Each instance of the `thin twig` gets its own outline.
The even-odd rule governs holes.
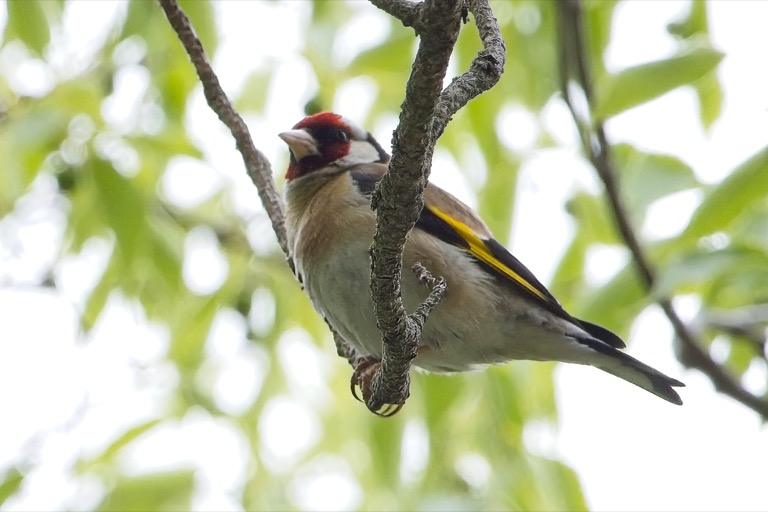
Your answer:
[[[282,200],[274,185],[271,166],[268,160],[254,145],[247,126],[240,116],[233,108],[207,58],[202,45],[186,15],[174,0],[158,0],[168,20],[188,54],[202,84],[205,97],[209,105],[219,118],[229,129],[236,141],[237,148],[241,153],[248,175],[256,186],[263,205],[269,216],[280,246],[287,258],[292,269],[294,265],[290,259],[284,222],[284,210]]]
[[[412,268],[412,271],[416,273],[418,278],[426,287],[430,289],[430,293],[425,301],[419,306],[415,312],[410,315],[419,327],[422,328],[434,308],[438,306],[442,300],[447,290],[447,285],[446,280],[442,277],[435,278],[422,264],[417,262]]]
[[[607,140],[603,124],[599,119],[582,120],[573,104],[568,80],[573,77],[582,90],[589,105],[593,105],[594,100],[587,52],[585,48],[580,4],[578,0],[560,0],[558,4],[561,91],[579,130],[584,150],[604,185],[619,233],[629,249],[644,286],[649,293],[653,290],[656,280],[655,270],[639,242],[623,201],[617,180],[610,145]],[[690,367],[698,369],[707,375],[718,390],[757,412],[768,419],[768,402],[744,389],[726,370],[715,362],[703,348],[696,336],[676,312],[669,298],[660,298],[657,302],[671,323],[681,345],[680,361]]]
[[[487,0],[471,0],[468,5],[468,9],[473,15],[480,39],[483,45],[483,49],[475,58],[466,72],[452,81],[441,94],[436,109],[435,119],[432,130],[435,139],[439,138],[453,115],[471,100],[492,87],[498,82],[503,73],[506,57],[506,48],[497,22]]]

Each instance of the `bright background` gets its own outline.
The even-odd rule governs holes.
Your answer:
[[[76,255],[62,256],[59,249],[68,223],[51,180],[37,179],[28,194],[0,224],[0,409],[4,417],[0,447],[0,471],[21,466],[26,476],[19,492],[5,502],[4,510],[90,509],[100,505],[111,480],[71,469],[98,455],[126,429],[173,409],[180,373],[166,359],[170,343],[169,328],[150,318],[127,293],[112,293],[91,331],[83,332],[78,317],[114,249],[113,239],[93,239]],[[522,431],[524,449],[534,455],[567,463],[578,474],[588,506],[595,510],[766,510],[765,463],[768,458],[768,434],[758,415],[716,392],[706,377],[683,368],[673,356],[671,328],[658,308],[649,305],[631,327],[629,353],[686,383],[683,408],[674,407],[592,368],[558,365],[554,373],[558,420],[527,420]],[[296,327],[279,335],[273,352],[248,342],[245,332],[268,332],[281,308],[264,287],[253,295],[253,312],[247,321],[230,310],[217,315],[206,343],[206,361],[195,377],[219,410],[234,416],[247,412],[264,388],[268,367],[282,366],[286,387],[259,407],[256,432],[248,432],[202,408],[192,408],[176,421],[159,423],[121,452],[113,474],[137,475],[183,467],[196,467],[192,507],[198,510],[241,509],[240,494],[255,470],[283,476],[290,506],[306,510],[357,509],[371,504],[345,453],[322,456],[303,464],[303,457],[323,438],[322,409],[347,400],[344,361],[338,361],[327,340],[319,347],[310,334]],[[693,91],[684,87],[608,120],[607,128],[611,142],[627,142],[646,151],[676,155],[692,167],[701,182],[714,184],[764,145],[768,126],[768,72],[762,52],[768,45],[768,2],[716,1],[709,4],[711,44],[726,55],[718,70],[724,94],[722,114],[708,132],[701,127]],[[548,284],[574,232],[573,220],[562,206],[578,190],[600,191],[592,169],[579,157],[578,141],[563,103],[553,100],[537,115],[520,106],[508,106],[495,124],[502,143],[521,157],[509,248]],[[304,55],[303,27],[309,13],[304,2],[213,2],[221,41],[213,64],[226,90],[236,96],[255,70],[270,70],[269,101],[247,117],[256,143],[281,175],[288,154],[276,134],[298,121],[320,85]],[[247,219],[261,219],[262,211],[230,138],[208,110],[198,88],[186,110],[186,127],[205,158],[173,158],[159,183],[159,191],[174,205],[195,207],[223,190],[231,194],[232,209]],[[16,94],[43,97],[59,79],[82,73],[109,32],[110,20],[125,16],[124,2],[69,2],[46,63],[8,46],[0,54],[0,69]],[[604,66],[610,71],[666,57],[676,48],[665,27],[688,12],[688,2],[627,2],[616,7]],[[142,53],[154,51],[135,41],[113,57],[129,63],[115,76],[114,91],[100,110],[108,124],[152,127],[153,115],[140,107],[151,78],[140,64]],[[209,228],[192,229],[184,244],[183,279],[188,289],[200,296],[216,291],[227,278],[229,266]],[[372,6],[354,3],[355,23],[346,24],[335,41],[332,54],[342,65],[389,34],[390,25]],[[702,197],[696,190],[674,194],[651,205],[642,229],[649,240],[672,236],[683,228]],[[403,418],[400,477],[405,486],[424,479],[431,445],[424,420]],[[451,155],[441,150],[436,159],[431,179],[474,206],[480,178],[459,169]],[[360,78],[346,82],[328,107],[364,124],[373,99],[371,79]],[[606,282],[627,262],[626,252],[603,245],[589,250],[585,273],[593,286]],[[495,467],[479,454],[469,453],[455,459],[455,471],[475,490],[496,486]],[[743,376],[744,386],[756,393],[766,393],[766,365],[755,363]],[[263,221],[248,232],[257,257],[275,248]],[[378,118],[370,129],[385,145],[397,121],[395,112]],[[697,296],[680,294],[674,306],[689,321],[701,305]],[[536,134],[542,125],[555,137],[556,148],[540,149]],[[35,287],[55,260],[56,289]],[[136,173],[135,155],[125,150],[122,174]],[[259,446],[257,469],[249,465],[249,442]],[[354,404],[342,414],[365,416],[365,408]],[[529,367],[517,363],[493,372],[513,372]],[[435,500],[434,508],[451,508],[456,502]],[[378,508],[399,508],[397,501],[381,501]],[[447,381],[439,377],[425,377],[438,387]],[[450,443],[451,429],[444,429],[442,442]],[[0,9],[0,27],[5,24],[5,9]]]

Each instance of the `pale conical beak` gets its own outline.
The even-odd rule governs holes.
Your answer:
[[[278,136],[288,145],[296,160],[299,161],[307,156],[316,155],[321,155],[314,138],[307,132],[301,129],[296,129],[280,133]]]

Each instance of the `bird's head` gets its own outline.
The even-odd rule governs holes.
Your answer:
[[[317,171],[326,170],[330,173],[359,164],[372,163],[385,163],[389,161],[389,156],[371,134],[340,115],[328,112],[324,112],[306,117],[288,131],[280,133],[279,137],[288,145],[291,151],[289,166],[285,177],[289,182]]]

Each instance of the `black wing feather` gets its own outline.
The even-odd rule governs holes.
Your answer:
[[[362,195],[369,198],[371,197],[379,180],[381,179],[381,175],[361,170],[355,170],[350,172],[350,175],[354,184]]]
[[[490,254],[525,280],[543,295],[542,299],[534,298],[528,290],[522,289],[521,285],[485,262],[475,259],[481,267],[498,278],[502,282],[508,285],[517,293],[524,291],[520,295],[529,298],[552,313],[573,323],[582,328],[593,337],[615,348],[624,348],[625,344],[616,334],[600,326],[574,318],[565,311],[553,295],[534,275],[529,269],[496,240],[491,238],[483,241]],[[415,227],[424,231],[447,243],[469,251],[469,244],[452,226],[433,213],[429,208],[424,207],[416,223]],[[353,182],[362,195],[370,198],[378,182],[381,178],[381,174],[362,170],[352,170],[350,174]]]

